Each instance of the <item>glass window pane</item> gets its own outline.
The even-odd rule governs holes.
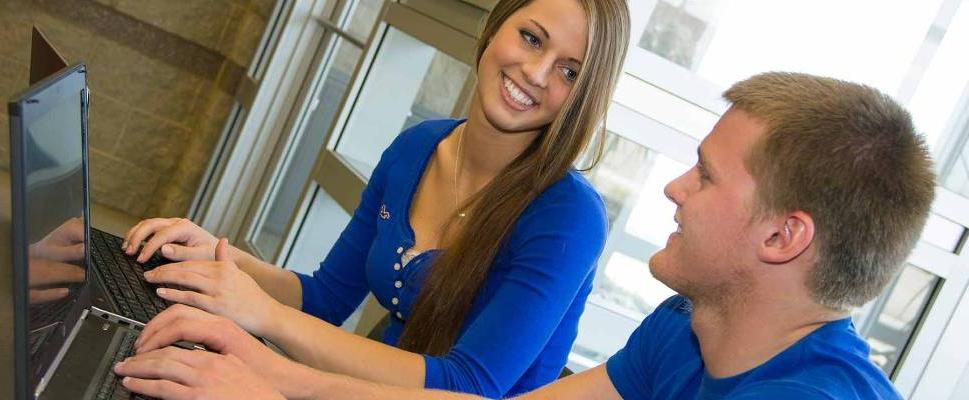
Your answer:
[[[955,253],[966,231],[964,227],[950,220],[944,218],[932,212],[929,217],[923,230],[921,239],[943,249]]]
[[[627,337],[643,318],[674,292],[651,276],[647,263],[650,257],[665,245],[668,235],[677,228],[673,218],[676,206],[663,196],[663,188],[667,183],[687,170],[687,166],[613,133],[608,133],[605,139],[603,157],[598,167],[587,174],[589,180],[604,199],[611,230],[601,257],[594,285],[573,352],[573,368],[584,368],[603,362],[623,345]]]
[[[333,62],[325,70],[318,96],[312,103],[315,107],[308,115],[302,132],[296,145],[291,148],[292,157],[278,182],[278,186],[274,192],[261,222],[253,243],[263,256],[270,257],[274,255],[286,231],[289,219],[296,207],[308,178],[312,171],[314,163],[322,147],[326,132],[330,127],[334,116],[347,91],[354,66],[362,54],[362,50],[346,41],[338,40],[334,53]]]
[[[470,67],[424,43],[390,26],[383,41],[355,104],[336,149],[359,173],[369,176],[376,164],[382,151],[389,145],[399,132],[423,120],[450,116],[460,96],[461,89],[470,72]]]
[[[302,223],[284,267],[290,270],[305,274],[312,274],[336,242],[342,230],[351,219],[351,215],[344,210],[326,191],[317,186],[312,194],[312,201],[308,211]],[[352,334],[361,315],[362,309],[362,304],[340,327]]]
[[[890,376],[896,368],[901,357],[913,338],[913,333],[927,311],[933,294],[942,279],[908,263],[896,279],[870,307],[872,313],[865,320],[863,325],[857,326],[858,330],[867,340],[871,349],[869,358]],[[855,321],[858,325],[861,316],[856,313]]]
[[[918,2],[840,2],[832,0],[810,2],[796,1],[716,1],[659,0],[648,15],[633,18],[649,18],[639,38],[639,47],[654,53],[722,87],[759,72],[774,70],[803,71],[867,82],[889,93],[894,93],[905,76],[939,10],[941,0]],[[877,7],[878,18],[870,17]]]
[[[363,53],[362,49],[334,35],[334,44],[324,56],[329,58],[325,64],[316,97],[311,104],[304,120],[297,125],[300,131],[294,145],[289,148],[289,160],[279,175],[252,242],[260,254],[267,259],[273,259],[286,232],[289,221],[300,200],[304,186],[308,180],[313,168],[314,163],[323,146],[323,141],[337,111],[347,92],[353,72]],[[353,8],[343,27],[356,37],[367,37],[376,22],[382,4],[382,0],[363,0],[354,2]]]

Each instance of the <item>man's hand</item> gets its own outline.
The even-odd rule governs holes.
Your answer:
[[[136,354],[140,356],[159,351],[176,342],[185,341],[202,344],[209,350],[240,360],[245,365],[258,368],[257,374],[267,381],[280,386],[296,365],[274,352],[230,320],[184,305],[176,304],[163,311],[146,325],[135,344]],[[286,388],[275,386],[280,392]]]
[[[209,399],[213,400],[256,399],[283,399],[282,395],[238,358],[230,354],[226,355],[197,350],[189,350],[173,347],[166,347],[137,355],[119,363],[113,368],[116,373],[125,377],[122,381],[123,386],[131,391],[154,397],[166,399]]]

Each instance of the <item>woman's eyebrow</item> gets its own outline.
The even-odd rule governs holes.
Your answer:
[[[546,39],[547,40],[551,40],[550,35],[546,28],[537,21],[533,19],[528,20],[533,23],[541,32]],[[573,57],[568,57],[568,61],[572,62],[581,66],[583,62]]]

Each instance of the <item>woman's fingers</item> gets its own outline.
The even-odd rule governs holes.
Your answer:
[[[129,255],[134,255],[142,242],[155,233],[174,223],[173,219],[157,218],[152,218],[140,221],[127,232],[123,245],[125,253]]]

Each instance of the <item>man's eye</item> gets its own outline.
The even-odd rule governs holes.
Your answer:
[[[708,181],[710,180],[710,177],[707,172],[701,165],[697,165],[696,169],[697,167],[698,174],[701,180]]]
[[[527,44],[533,47],[536,47],[540,45],[540,40],[534,35],[527,31],[524,30],[520,31],[520,32],[523,39]]]

